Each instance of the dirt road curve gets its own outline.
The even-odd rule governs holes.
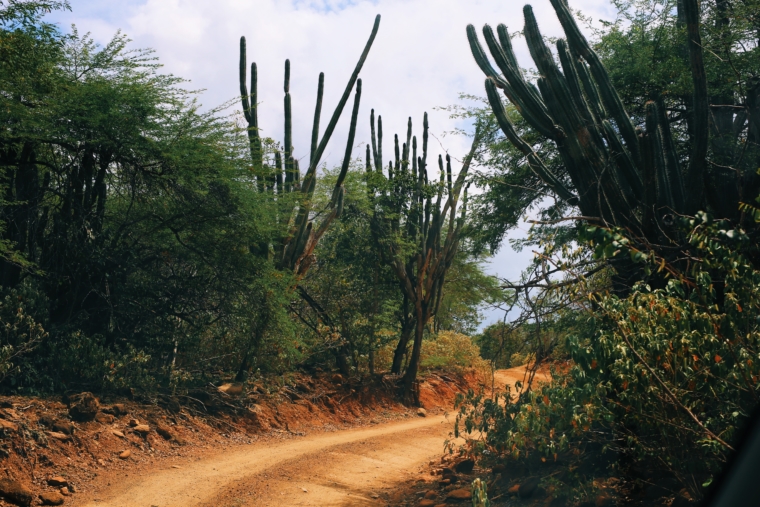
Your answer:
[[[454,421],[439,415],[371,427],[305,436],[278,443],[256,443],[225,454],[181,464],[181,468],[148,471],[136,476],[125,477],[120,484],[113,484],[104,491],[88,495],[73,505],[90,507],[251,506],[344,506],[387,505],[388,491],[393,486],[418,476],[428,461],[441,456],[444,441]]]
[[[284,441],[258,442],[223,453],[179,461],[170,468],[168,463],[161,469],[138,471],[101,485],[102,489],[85,493],[72,504],[77,507],[182,507],[307,506],[335,507],[342,506],[374,506],[387,505],[400,485],[425,477],[430,460],[440,458],[445,440],[453,427],[453,416],[432,416],[356,429],[309,435]],[[499,390],[524,378],[524,367],[496,371],[495,385]],[[537,374],[537,381],[546,381],[549,375]]]

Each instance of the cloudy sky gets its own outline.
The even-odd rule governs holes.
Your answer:
[[[470,55],[464,28],[471,22],[479,29],[485,24],[505,23],[511,32],[522,30],[522,3],[501,0],[70,0],[72,12],[54,13],[47,19],[58,22],[65,32],[74,23],[81,34],[88,32],[98,42],[106,44],[118,29],[128,35],[134,47],[155,49],[165,71],[190,80],[192,89],[204,89],[199,99],[205,107],[215,107],[235,97],[238,92],[239,37],[247,36],[249,61],[257,61],[259,73],[260,123],[264,135],[283,140],[282,87],[284,59],[291,59],[291,92],[293,104],[295,156],[307,156],[319,72],[325,72],[325,97],[322,116],[325,126],[368,37],[376,14],[382,14],[380,30],[360,76],[364,83],[354,157],[362,154],[369,137],[369,115],[371,107],[383,117],[386,140],[385,153],[392,153],[392,133],[405,133],[408,116],[420,128],[425,110],[430,117],[432,157],[446,151],[459,160],[469,147],[466,138],[444,134],[457,127],[467,127],[450,120],[447,113],[433,108],[457,103],[459,92],[483,96],[483,76]],[[492,260],[489,270],[504,278],[516,277],[530,258],[530,252],[515,253],[507,246]],[[344,151],[350,101],[324,157],[329,165],[339,164]],[[562,36],[549,0],[534,0],[533,7],[545,36]],[[595,20],[611,18],[614,14],[607,0],[570,0],[571,6]],[[514,42],[518,58],[524,68],[533,66],[526,46],[520,38]],[[498,313],[490,312],[489,322],[500,318]]]

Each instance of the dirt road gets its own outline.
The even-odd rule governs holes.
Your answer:
[[[391,487],[417,477],[428,461],[441,456],[444,441],[452,427],[452,421],[441,415],[363,428],[301,437],[277,443],[255,443],[221,455],[211,456],[195,462],[177,461],[176,468],[147,471],[79,499],[74,505],[92,507],[245,506],[340,506],[387,505]]]
[[[430,460],[441,458],[445,441],[453,427],[453,415],[421,417],[413,416],[408,420],[328,433],[315,433],[282,441],[258,442],[221,453],[205,455],[201,458],[180,458],[162,465],[162,469],[135,470],[107,483],[101,481],[99,488],[77,497],[73,505],[84,507],[152,507],[191,506],[200,507],[223,506],[235,507],[254,506],[383,506],[393,502],[393,496],[400,486],[422,479],[433,480],[428,474]],[[524,378],[524,367],[496,371],[495,384],[497,390]],[[536,380],[545,381],[549,376],[540,373]]]

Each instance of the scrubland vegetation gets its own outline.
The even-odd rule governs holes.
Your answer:
[[[566,37],[554,41],[544,38],[530,6],[525,6],[525,30],[466,27],[475,71],[485,74],[485,96],[476,107],[450,106],[451,115],[472,122],[470,151],[459,164],[428,147],[428,118],[410,119],[408,131],[383,144],[382,119],[361,101],[361,69],[381,25],[378,17],[365,47],[350,48],[358,62],[339,103],[324,126],[321,75],[314,118],[291,117],[288,61],[285,68],[283,139],[259,135],[257,67],[248,63],[243,38],[240,52],[240,101],[236,108],[201,112],[182,79],[164,74],[151,51],[133,49],[121,33],[103,48],[75,31],[65,35],[43,17],[67,3],[31,0],[0,2],[0,388],[8,394],[43,395],[77,391],[118,392],[120,388],[172,394],[210,383],[249,382],[289,372],[339,371],[344,377],[385,377],[396,384],[399,398],[413,405],[419,375],[431,370],[479,369],[486,378],[493,370],[528,364],[530,371],[551,368],[551,382],[519,384],[516,393],[471,392],[460,398],[456,432],[468,438],[467,450],[483,462],[538,479],[546,493],[569,505],[641,498],[643,490],[658,488],[650,497],[673,505],[700,499],[732,452],[737,432],[757,404],[760,375],[760,262],[758,252],[760,177],[760,4],[755,0],[614,1],[616,20],[579,31],[585,20],[562,0],[551,0]],[[536,253],[520,280],[498,280],[482,270],[488,255],[507,245],[510,232],[525,215],[532,217],[529,237],[510,244]],[[344,154],[341,167],[328,167],[321,159],[339,117],[346,114],[352,122]],[[309,155],[292,153],[293,121],[314,125]],[[478,331],[486,305],[505,308],[505,320]],[[518,62],[512,49],[512,37],[526,38],[534,62]],[[358,121],[371,123],[371,139],[354,138]]]

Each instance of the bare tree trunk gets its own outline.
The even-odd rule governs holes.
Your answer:
[[[420,306],[418,309],[415,330],[415,337],[410,360],[402,382],[402,396],[409,402],[415,404],[419,404],[418,394],[416,389],[414,389],[418,374],[421,355],[421,349],[425,326],[425,315],[427,312]]]
[[[377,268],[375,268],[373,275],[373,306],[371,318],[371,331],[369,347],[369,371],[371,376],[374,376],[375,372],[375,334],[376,318],[378,311],[378,277],[379,277]]]
[[[404,356],[407,349],[408,342],[414,329],[415,319],[407,319],[405,323],[403,324],[400,339],[394,352],[394,356],[391,371],[392,374],[400,374],[402,370]]]

